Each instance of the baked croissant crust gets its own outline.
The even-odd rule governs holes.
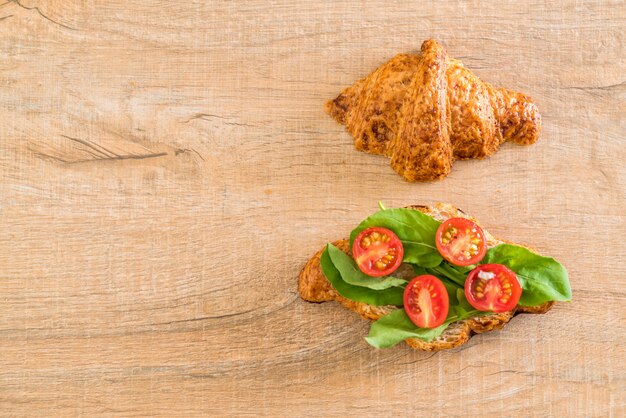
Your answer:
[[[538,138],[541,126],[541,117],[532,99],[524,94],[493,86],[482,81],[459,61],[449,57],[444,47],[432,39],[423,42],[420,54],[398,54],[366,77],[344,91],[336,98],[327,103],[326,110],[338,123],[345,124],[348,131],[354,138],[355,146],[359,151],[390,156],[392,169],[409,181],[427,181],[445,177],[451,171],[453,159],[484,158],[493,155],[506,140],[525,145],[534,143]]]

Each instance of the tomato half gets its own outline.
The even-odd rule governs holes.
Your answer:
[[[423,275],[415,277],[411,280],[405,289],[404,294],[404,308],[407,314],[413,323],[419,327],[424,328],[434,328],[440,326],[445,320],[448,314],[449,306],[449,298],[445,286],[437,277],[430,275]]]
[[[468,301],[474,308],[483,311],[504,312],[512,310],[516,307],[522,293],[522,289],[515,273],[504,265],[498,264],[485,264],[477,267],[470,272],[465,283],[465,294]]]
[[[487,241],[484,232],[481,227],[471,220],[464,218],[449,218],[440,225],[436,233],[436,245],[438,250],[442,257],[451,263],[460,266],[466,266],[478,263],[485,256],[487,247]]]
[[[404,254],[403,246],[399,238],[391,231],[385,228],[377,227],[371,227],[362,231],[354,240],[352,250],[354,258],[360,270],[364,273],[370,276],[378,277],[389,275],[399,267],[402,262]]]

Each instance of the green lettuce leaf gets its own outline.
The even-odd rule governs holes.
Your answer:
[[[464,267],[455,266],[446,261],[444,261],[438,266],[431,268],[424,269],[427,271],[427,274],[431,274],[436,276],[440,278],[445,277],[454,282],[457,286],[464,287],[465,282],[468,274],[471,270]]]
[[[415,276],[426,275],[433,275],[441,280],[445,287],[449,297],[449,301],[450,305],[455,305],[459,304],[459,300],[457,296],[458,291],[464,292],[464,286],[459,285],[457,281],[448,277],[444,274],[440,274],[438,267],[434,268],[424,268],[413,264],[412,266]]]
[[[489,314],[489,312],[483,312],[473,309],[465,299],[464,293],[457,291],[455,296],[460,299],[458,305],[450,305],[449,312],[445,322],[439,327],[430,329],[417,327],[409,318],[403,308],[396,310],[384,316],[372,324],[369,334],[365,339],[371,345],[377,348],[387,348],[392,347],[408,338],[419,338],[428,343],[443,333],[450,323],[468,318]]]
[[[392,287],[396,287],[405,286],[408,282],[405,280],[388,276],[377,278],[369,276],[360,271],[354,259],[340,250],[332,244],[328,244],[327,248],[331,261],[340,274],[344,282],[352,285],[365,287],[376,290],[383,290]]]
[[[374,290],[367,287],[351,285],[343,280],[339,271],[333,263],[329,255],[329,247],[333,244],[329,244],[322,254],[320,259],[321,269],[325,276],[341,296],[354,301],[361,302],[376,306],[391,305],[401,306],[403,303],[403,297],[404,289],[400,287],[393,287],[382,290]]]
[[[440,264],[442,259],[436,247],[435,240],[436,231],[441,223],[433,218],[417,210],[404,208],[398,208],[396,209],[384,209],[375,213],[362,222],[351,232],[350,239],[351,246],[358,234],[365,229],[369,227],[384,227],[394,232],[402,242],[404,249],[404,262],[417,264],[424,267],[434,267]]]
[[[488,250],[486,255],[480,264],[495,263],[502,264],[508,267],[516,273],[523,290],[519,303],[523,306],[536,306],[549,301],[571,301],[572,295],[567,271],[559,262],[552,258],[538,255],[523,247],[510,244],[500,244]]]
[[[397,309],[374,322],[371,327],[368,336],[364,338],[371,345],[377,348],[387,348],[392,347],[408,338],[420,338],[426,341],[430,341],[442,333],[449,324],[444,324],[439,327],[431,329],[419,328],[411,321],[403,309]]]

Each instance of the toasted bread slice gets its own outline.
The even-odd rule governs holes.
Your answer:
[[[548,302],[541,305],[532,307],[518,306],[515,310],[462,320],[453,323],[438,337],[430,342],[415,338],[405,340],[408,345],[416,349],[427,351],[435,351],[454,348],[467,342],[473,335],[501,328],[506,324],[516,315],[522,313],[542,314],[550,310],[555,302]],[[398,308],[394,306],[374,306],[364,303],[352,301],[340,296],[323,274],[320,264],[320,257],[325,248],[321,248],[306,264],[299,275],[298,288],[301,298],[310,302],[316,302],[337,301],[345,307],[356,312],[365,319],[376,320]],[[462,217],[470,219],[477,223],[478,221],[452,205],[440,203],[434,207],[422,206],[410,206],[409,208],[421,211],[441,221],[451,217]],[[489,248],[505,242],[494,237],[487,231],[485,231]],[[336,247],[347,253],[349,252],[349,241],[344,239],[333,242]]]

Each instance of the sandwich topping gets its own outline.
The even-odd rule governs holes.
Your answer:
[[[465,282],[464,288],[466,297],[469,303],[475,308],[481,311],[504,312],[512,310],[516,307],[522,293],[522,289],[515,273],[504,265],[500,264],[482,264],[473,269],[469,274]]]
[[[371,345],[380,348],[390,347],[408,338],[419,338],[428,342],[439,336],[453,322],[493,313],[512,311],[518,306],[537,306],[550,301],[571,301],[571,290],[566,269],[555,259],[538,255],[524,247],[511,244],[490,244],[483,229],[474,221],[464,218],[450,218],[442,222],[418,210],[405,208],[387,209],[381,205],[381,210],[366,219],[353,230],[350,237],[352,257],[329,243],[320,259],[322,272],[340,295],[349,300],[390,308],[390,312],[373,323],[366,339]],[[411,280],[394,276],[401,264],[408,265],[415,275]]]
[[[385,228],[371,227],[362,231],[354,241],[352,248],[353,256],[360,270],[367,275],[375,277],[385,276],[394,272],[401,264],[404,252],[402,244],[398,237],[391,231]]]
[[[449,306],[449,300],[447,292],[443,283],[437,277],[430,275],[422,275],[413,278],[405,288],[403,301],[404,303],[404,309],[411,320],[416,326],[424,328],[435,328],[443,324],[448,314]]]
[[[436,234],[436,242],[437,248],[443,258],[453,264],[460,266],[466,266],[475,264],[483,258],[486,252],[486,239],[483,230],[477,224],[470,220],[465,218],[449,218],[440,225]]]

